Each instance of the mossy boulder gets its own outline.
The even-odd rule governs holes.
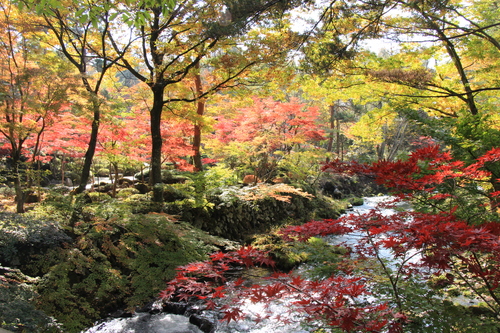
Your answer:
[[[10,253],[8,259],[22,271],[29,271],[31,276],[37,277],[34,291],[38,293],[37,301],[43,311],[63,325],[63,332],[77,332],[118,309],[133,309],[144,304],[157,296],[160,291],[166,287],[166,282],[175,276],[177,267],[191,262],[207,259],[207,254],[218,250],[235,249],[236,244],[200,231],[165,214],[153,214],[103,218],[102,213],[97,210],[91,222],[79,221],[69,230],[56,225],[46,233],[31,227],[31,222],[26,219],[16,220],[15,224],[2,224],[5,237],[0,244],[0,253],[5,256]],[[23,253],[22,260],[15,258],[18,253]],[[97,204],[93,203],[85,207],[86,211]],[[36,248],[32,246],[35,239],[38,243]],[[22,235],[27,228],[27,235]]]
[[[327,277],[338,271],[338,264],[347,252],[345,248],[329,245],[324,239],[313,237],[304,242],[294,241],[284,241],[277,231],[280,229],[275,229],[265,234],[261,234],[255,235],[251,242],[252,246],[260,250],[269,252],[275,261],[277,268],[284,271],[288,271],[296,268],[301,264],[308,263],[309,270],[303,272],[303,274],[311,278],[322,278]]]

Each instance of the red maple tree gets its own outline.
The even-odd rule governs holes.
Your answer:
[[[249,266],[258,263],[272,265],[270,261],[263,259],[265,254],[247,246],[234,253],[216,253],[206,262],[192,264],[179,268],[179,273],[160,296],[167,299],[188,300],[194,297],[205,300],[207,308],[223,311],[223,321],[242,320],[246,315],[242,308],[243,299],[268,304],[272,301],[288,299],[292,312],[304,314],[303,320],[317,320],[347,332],[402,332],[415,315],[404,295],[403,284],[416,278],[429,280],[438,275],[445,276],[447,284],[459,284],[468,288],[473,295],[483,301],[487,309],[495,316],[500,315],[500,231],[497,207],[490,204],[481,205],[489,214],[481,214],[477,220],[463,220],[464,213],[455,205],[461,193],[471,193],[473,183],[492,176],[484,166],[489,163],[499,163],[500,149],[492,149],[467,166],[436,146],[419,149],[405,161],[379,162],[370,165],[351,162],[334,161],[324,166],[324,170],[351,174],[360,173],[372,176],[377,182],[390,188],[396,197],[384,206],[393,206],[404,200],[416,199],[421,204],[425,201],[431,209],[400,211],[388,216],[377,209],[361,215],[352,214],[336,220],[312,221],[300,226],[291,226],[280,230],[285,241],[303,241],[317,235],[356,233],[358,239],[347,256],[338,266],[339,274],[320,280],[307,280],[293,273],[277,273],[268,278],[268,283],[247,286],[242,279],[232,280],[226,276],[238,266]],[[371,291],[373,273],[355,266],[369,258],[376,261],[389,282],[391,300],[387,303],[380,301],[361,302]],[[474,192],[476,203],[486,203],[500,194],[492,188]],[[462,192],[450,192],[450,183],[459,184]],[[218,299],[232,295],[230,304],[221,305]],[[383,256],[384,251],[391,253],[393,264],[389,263]],[[272,313],[267,312],[263,312],[256,320],[272,317]],[[286,322],[291,319],[280,316],[277,320]]]

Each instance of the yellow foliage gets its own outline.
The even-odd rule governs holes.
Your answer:
[[[247,201],[252,201],[259,200],[267,198],[272,198],[276,200],[286,202],[290,202],[291,195],[297,195],[306,198],[312,199],[314,196],[290,185],[281,183],[272,185],[264,183],[258,183],[257,185],[250,187],[246,187],[242,190],[242,194],[236,195],[241,199]]]
[[[370,142],[374,144],[378,144],[384,142],[384,134],[387,130],[389,128],[394,125],[397,114],[394,110],[390,109],[386,106],[379,108],[374,108],[362,116],[358,122],[349,128],[347,132],[349,136],[353,136],[358,138],[364,142]]]

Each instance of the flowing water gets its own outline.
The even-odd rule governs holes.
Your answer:
[[[169,333],[204,333],[196,326],[189,323],[189,319],[185,316],[172,314],[161,313],[157,314],[139,313],[130,318],[118,318],[101,323],[85,331],[85,333]]]
[[[198,333],[203,332],[196,326],[189,323],[189,318],[185,316],[163,313],[156,314],[140,313],[130,318],[120,318],[109,320],[94,326],[82,333]],[[291,323],[286,325],[281,321],[270,319],[264,320],[258,323],[252,320],[252,316],[247,320],[222,324],[219,323],[214,333],[309,333],[314,331],[314,328],[303,327],[301,318],[296,314],[290,314],[286,301],[269,304],[273,315],[280,315],[284,318],[290,319]],[[363,206],[357,206],[346,214],[364,214],[375,208],[379,203],[389,200],[390,197],[366,197]],[[328,241],[332,244],[337,244],[342,243],[354,246],[361,235],[354,233],[345,235],[329,237]],[[257,304],[247,301],[243,310],[247,313],[257,314],[263,311],[264,304]],[[393,210],[382,210],[383,214],[392,214]],[[381,255],[389,257],[390,253],[387,251]]]

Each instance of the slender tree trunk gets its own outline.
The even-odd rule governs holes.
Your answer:
[[[201,146],[201,128],[200,124],[197,119],[194,125],[193,148],[194,152],[193,159],[194,164],[197,171],[202,171],[203,169],[200,150]],[[202,89],[201,76],[199,71],[200,69],[199,63],[197,63],[196,68],[198,71],[195,77],[196,94],[199,96],[202,94]],[[205,108],[205,100],[203,99],[196,102],[197,106],[197,114],[200,118],[203,116]]]
[[[31,177],[28,180],[28,188],[32,187],[34,182],[36,182],[36,186],[40,188],[41,176],[41,168],[40,161],[37,161],[36,158],[39,154],[41,143],[41,137],[45,129],[46,125],[45,118],[41,117],[42,122],[42,126],[38,132],[36,133],[36,137],[35,146],[33,150],[31,167],[33,172]],[[37,167],[38,164],[38,169]]]
[[[336,129],[335,133],[336,137],[336,150],[337,156],[340,156],[341,154],[341,142],[340,123],[340,119],[337,118],[335,121],[336,125],[335,127]]]
[[[500,191],[500,178],[496,174],[492,172],[492,175],[490,179],[490,183],[492,184],[494,191],[495,192]],[[491,201],[491,207],[493,211],[496,211],[500,209],[500,196],[495,196],[490,199]]]
[[[163,142],[161,134],[161,119],[163,107],[163,99],[164,87],[161,86],[152,88],[153,94],[153,105],[150,111],[150,126],[152,142],[150,181],[150,185],[154,187],[154,186],[162,183],[161,170],[162,158],[161,160]],[[154,191],[153,201],[162,203],[163,199],[162,193],[158,193],[158,191]]]
[[[394,135],[392,147],[390,147],[387,157],[388,162],[389,161],[393,161],[394,160],[402,145],[403,144],[406,132],[406,129],[408,125],[408,121],[406,119],[402,119],[400,123],[397,127],[397,131],[395,135]]]
[[[89,142],[85,156],[84,164],[81,172],[80,179],[80,184],[75,191],[77,194],[85,191],[90,175],[91,168],[97,144],[98,134],[100,122],[100,107],[99,103],[96,99],[93,103],[93,116],[94,118],[92,123],[91,134]]]
[[[194,165],[197,171],[203,171],[203,167],[201,159],[201,154],[200,150],[201,146],[201,127],[199,124],[195,124],[194,127],[193,148],[194,151],[193,160]]]
[[[61,156],[61,184],[64,185],[65,185],[65,173],[64,156],[64,152]]]
[[[117,183],[119,175],[119,172],[118,163],[112,163],[113,170],[114,176],[112,177],[114,177],[112,185],[112,197],[114,198],[116,197],[117,189]]]
[[[16,194],[16,212],[19,213],[24,213],[25,211],[24,207],[25,201],[25,194],[22,188],[20,177],[20,176],[17,172],[15,179],[14,185]]]
[[[20,170],[20,152],[15,152],[17,151],[12,150],[12,164],[14,172],[14,185],[16,196],[16,213],[25,213],[24,203],[25,205],[25,194],[22,187],[21,177]]]
[[[327,151],[328,152],[332,152],[333,150],[334,133],[335,127],[335,105],[333,104],[332,106],[331,104],[329,108],[330,112],[330,122],[329,120],[330,130],[331,132],[328,138]],[[330,160],[329,157],[327,157],[326,162],[327,164]]]
[[[421,11],[421,13],[427,21],[429,25],[436,33],[438,37],[443,43],[446,49],[448,54],[452,60],[456,70],[460,76],[461,81],[463,87],[465,91],[465,97],[461,97],[462,100],[465,101],[469,109],[469,111],[472,115],[476,115],[479,111],[475,102],[475,95],[472,90],[466,71],[466,70],[456,49],[455,46],[450,39],[434,20],[425,13],[426,12]]]

